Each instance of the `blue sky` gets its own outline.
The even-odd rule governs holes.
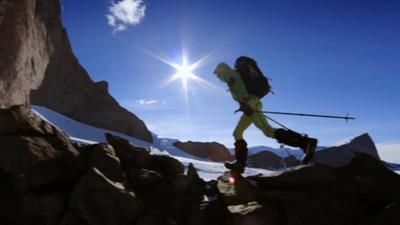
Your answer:
[[[220,61],[232,65],[237,56],[246,55],[255,58],[263,72],[269,76],[276,95],[269,95],[263,99],[265,110],[342,115],[348,113],[358,119],[347,123],[339,120],[282,116],[270,116],[293,129],[317,137],[322,145],[329,145],[345,138],[368,132],[377,143],[400,140],[400,31],[400,1],[387,1],[275,0],[256,0],[252,1],[234,0],[144,0],[139,6],[143,10],[131,20],[118,21],[112,26],[107,19],[120,1],[98,0],[63,0],[63,22],[69,35],[74,52],[95,81],[108,80],[110,92],[121,104],[141,118],[153,132],[162,136],[195,141],[218,141],[232,147],[233,139],[231,134],[240,116],[233,113],[237,105],[226,90],[226,86],[211,73]],[[149,54],[167,57],[178,63],[182,62],[182,48],[186,53],[190,64],[209,54],[203,64],[192,72],[214,86],[189,81],[187,99],[179,79],[163,87],[163,84],[177,71]],[[252,125],[244,135],[250,145],[263,145],[278,146],[274,140],[265,137]]]

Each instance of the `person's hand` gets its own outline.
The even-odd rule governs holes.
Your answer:
[[[240,104],[240,111],[241,111],[247,116],[251,116],[254,112],[254,111],[250,106],[248,103],[242,102]]]

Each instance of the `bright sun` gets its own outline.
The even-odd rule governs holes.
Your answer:
[[[210,54],[207,55],[203,57],[199,60],[192,64],[189,64],[188,59],[188,57],[183,52],[182,56],[182,60],[181,64],[179,64],[175,62],[168,58],[149,53],[147,52],[148,54],[161,61],[169,65],[175,69],[176,73],[170,76],[169,79],[162,85],[164,86],[169,84],[176,80],[180,79],[183,90],[186,97],[188,96],[188,85],[189,81],[193,81],[197,82],[211,86],[215,88],[213,85],[197,76],[198,75],[194,74],[194,70],[195,70],[201,66],[204,61],[204,60],[208,58]]]
[[[167,84],[177,79],[180,79],[182,84],[182,86],[185,92],[187,92],[188,88],[188,80],[202,80],[192,72],[195,68],[196,70],[197,64],[188,65],[188,62],[186,57],[183,57],[182,63],[181,65],[175,64],[177,63],[169,64],[176,69],[176,73],[167,81]]]

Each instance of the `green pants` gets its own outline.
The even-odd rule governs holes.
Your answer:
[[[235,141],[242,139],[243,139],[243,134],[244,132],[252,123],[263,132],[266,136],[271,138],[275,138],[275,129],[271,127],[271,126],[266,119],[262,113],[256,112],[249,116],[243,115],[242,115],[237,125],[234,130],[233,135],[235,139]],[[263,103],[259,102],[256,107],[256,111],[262,111],[262,104]]]

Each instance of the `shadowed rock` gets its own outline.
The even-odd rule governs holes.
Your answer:
[[[220,162],[228,161],[232,161],[234,158],[230,153],[228,149],[223,145],[219,143],[215,142],[195,142],[190,141],[186,142],[175,142],[173,145],[178,148],[188,153],[201,158],[209,159],[213,161]]]
[[[316,151],[314,157],[310,162],[316,164],[321,164],[338,167],[346,165],[349,163],[356,153],[363,153],[368,154],[375,158],[379,160],[378,152],[374,143],[370,136],[367,134],[363,134],[349,141],[348,143],[338,146],[331,147]],[[262,168],[274,170],[297,166],[302,165],[301,161],[292,155],[287,157],[283,158],[277,155],[270,151],[261,151],[249,157],[249,165],[258,168]]]
[[[253,155],[249,156],[248,163],[253,167],[260,168],[276,170],[274,169],[280,169],[284,167],[284,162],[282,158],[272,152],[268,151],[262,151]]]
[[[376,218],[376,213],[382,213],[388,211],[391,205],[397,205],[400,200],[400,193],[397,191],[400,186],[400,177],[396,174],[389,170],[379,161],[368,155],[357,153],[348,165],[338,168],[320,165],[302,166],[295,168],[290,171],[273,176],[265,177],[251,177],[250,179],[256,182],[258,189],[258,199],[262,204],[265,202],[274,202],[284,206],[286,213],[285,221],[289,224],[322,224],[329,220],[329,224],[362,224],[370,218],[381,221],[390,220],[392,223],[400,221],[400,217],[394,218],[392,212],[388,212],[389,217]]]
[[[107,141],[113,146],[116,151],[116,153],[121,160],[122,166],[124,170],[128,175],[128,177],[134,177],[142,168],[155,171],[167,177],[174,177],[178,175],[183,174],[184,170],[183,164],[174,158],[166,155],[154,155],[150,154],[148,150],[144,148],[138,147],[131,144],[126,140],[120,137],[107,133],[106,136]]]
[[[348,143],[343,145],[331,147],[325,149],[320,151],[317,151],[314,157],[311,162],[314,163],[323,164],[333,166],[343,166],[349,163],[354,155],[357,153],[364,153],[370,155],[375,158],[379,160],[378,152],[374,143],[370,136],[366,133],[353,139]]]
[[[38,188],[51,183],[62,180],[74,179],[77,173],[80,169],[77,158],[79,154],[69,140],[67,136],[56,128],[40,118],[28,108],[23,106],[15,106],[8,109],[0,109],[0,168],[14,176],[23,189]]]
[[[92,168],[92,167],[97,169],[106,176],[106,177],[114,182],[118,182],[122,183],[125,179],[125,176],[121,167],[119,158],[116,155],[112,146],[107,144],[96,144],[94,145],[85,146],[80,149],[80,151],[85,158],[85,162],[88,168]]]
[[[133,223],[143,208],[133,192],[127,191],[122,183],[112,181],[108,178],[96,168],[91,168],[76,186],[72,194],[71,193],[70,206],[71,210],[88,224],[93,225],[115,225],[113,224],[129,225]]]

